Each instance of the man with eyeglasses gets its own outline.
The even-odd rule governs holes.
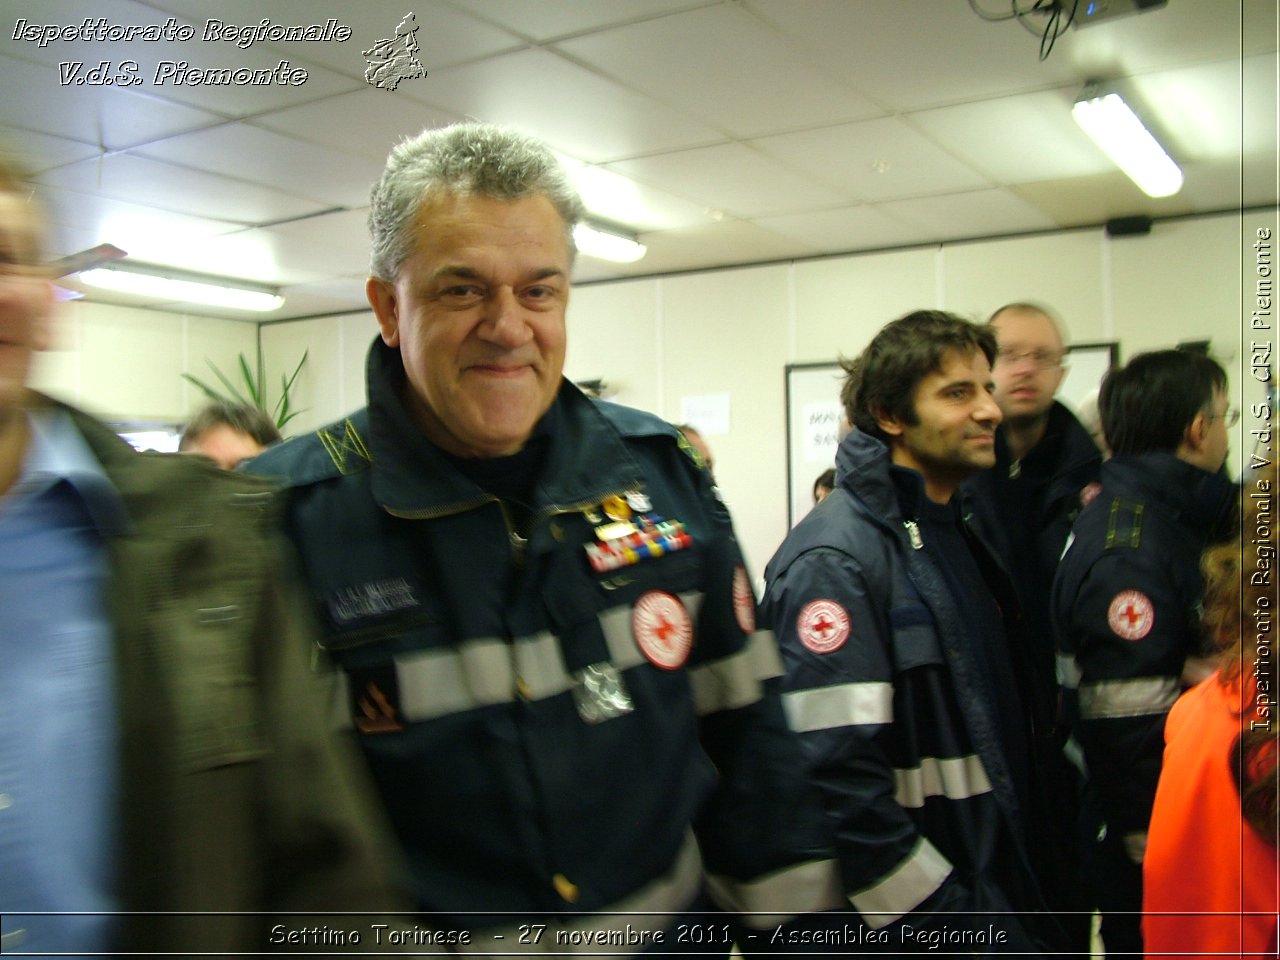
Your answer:
[[[1088,907],[1081,899],[1078,834],[1080,775],[1062,753],[1066,735],[1058,717],[1053,635],[1048,598],[1057,565],[1074,520],[1088,496],[1096,491],[1101,457],[1098,448],[1070,410],[1054,398],[1065,374],[1065,348],[1058,323],[1046,307],[1018,301],[998,308],[987,322],[997,337],[997,358],[992,370],[995,399],[1004,417],[996,436],[996,466],[973,477],[965,484],[978,525],[1005,565],[1015,587],[1029,645],[1027,652],[1034,688],[1027,697],[1038,716],[1036,750],[1044,776],[1039,786],[1052,819],[1039,830],[1039,842],[1033,852],[1047,902],[1061,913],[1074,950],[1087,954],[1090,937]]]
[[[1114,455],[1101,467],[1101,490],[1076,520],[1052,588],[1051,602],[1066,704],[1088,772],[1086,805],[1099,811],[1103,826],[1091,851],[1090,892],[1102,914],[1101,933],[1107,952],[1140,952],[1141,868],[1149,819],[1162,760],[1165,716],[1183,688],[1204,677],[1195,667],[1211,646],[1200,625],[1199,605],[1203,589],[1199,560],[1206,547],[1230,536],[1237,528],[1238,487],[1222,472],[1237,411],[1229,409],[1225,371],[1205,354],[1168,350],[1141,354],[1107,376],[1100,391],[1101,422]]]

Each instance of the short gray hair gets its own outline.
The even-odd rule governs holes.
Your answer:
[[[392,283],[413,247],[412,229],[419,209],[426,197],[440,193],[481,196],[512,201],[540,195],[547,197],[564,221],[571,257],[575,251],[572,232],[586,211],[565,170],[545,144],[516,130],[483,123],[468,122],[425,131],[394,146],[382,175],[372,190],[368,222],[372,245],[371,274]]]

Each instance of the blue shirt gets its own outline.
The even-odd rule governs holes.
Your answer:
[[[92,953],[109,949],[116,921],[105,913],[115,909],[118,733],[112,631],[105,600],[108,566],[105,538],[130,526],[121,499],[66,414],[41,412],[30,415],[31,441],[15,486],[0,502],[0,743],[0,951]],[[91,916],[36,916],[41,911],[95,913]]]

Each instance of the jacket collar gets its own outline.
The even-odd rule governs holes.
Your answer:
[[[888,447],[884,442],[854,427],[841,442],[836,453],[837,483],[866,505],[875,516],[889,522],[902,520],[896,489],[890,478],[891,461]]]
[[[1222,473],[1212,473],[1186,462],[1166,451],[1114,456],[1102,464],[1102,493],[1110,495],[1127,495],[1158,503],[1197,533],[1215,539],[1229,535],[1235,528],[1240,488]]]
[[[406,380],[398,351],[375,339],[368,356],[367,373],[369,387],[370,447],[373,458],[372,492],[377,501],[391,512],[421,515],[443,515],[481,506],[495,498],[458,470],[449,457],[427,439],[405,408],[400,394]],[[597,503],[607,495],[640,488],[642,473],[615,430],[586,396],[567,380],[562,380],[553,407],[534,430],[548,432],[550,442],[538,475],[530,490],[531,506],[536,509],[568,507]]]

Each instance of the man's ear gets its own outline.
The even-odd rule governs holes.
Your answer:
[[[905,424],[896,416],[883,409],[878,409],[874,414],[877,425],[882,432],[891,437],[897,437],[903,435]]]
[[[399,347],[397,297],[394,284],[376,277],[368,277],[366,284],[366,296],[377,318],[383,342],[390,347]]]
[[[1185,429],[1183,439],[1183,447],[1194,453],[1202,449],[1206,441],[1210,425],[1209,415],[1203,411],[1199,411]]]

